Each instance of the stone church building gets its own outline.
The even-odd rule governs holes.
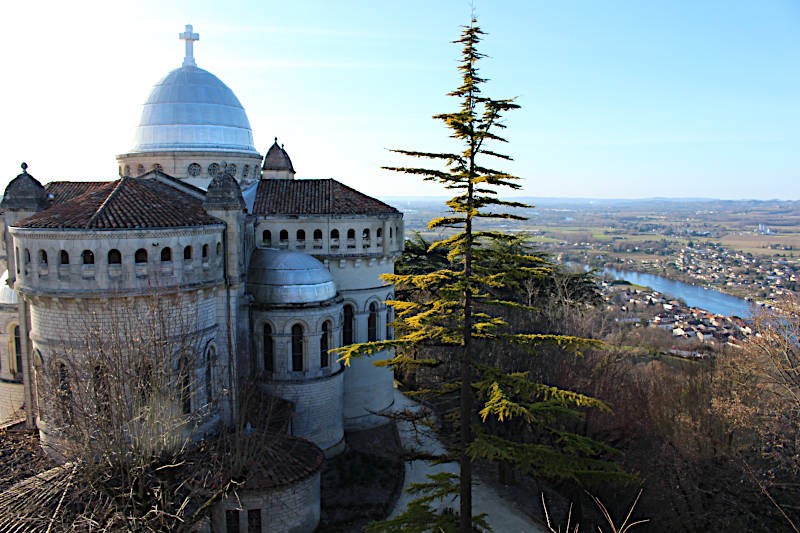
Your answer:
[[[293,163],[277,137],[264,156],[255,148],[247,113],[234,94],[218,77],[196,66],[192,46],[199,37],[189,25],[180,36],[187,48],[183,64],[156,83],[144,105],[132,148],[117,157],[120,179],[104,182],[41,182],[35,178],[35,161],[7,185],[1,204],[3,281],[0,287],[0,416],[5,419],[24,418],[29,426],[38,428],[42,445],[57,456],[62,443],[51,388],[89,377],[90,370],[72,368],[62,359],[66,346],[86,346],[90,336],[119,327],[112,319],[130,324],[142,318],[142,306],[155,293],[169,304],[170,319],[137,327],[160,327],[169,335],[191,337],[197,352],[191,360],[193,383],[176,396],[183,414],[203,413],[201,430],[210,430],[233,420],[241,384],[253,380],[265,393],[290,403],[293,411],[289,425],[290,438],[312,442],[328,457],[343,451],[345,430],[374,427],[386,421],[379,413],[393,405],[392,371],[372,364],[390,355],[385,353],[344,366],[328,350],[347,344],[390,338],[392,288],[380,276],[391,272],[403,246],[403,220],[400,211],[332,179],[296,179]],[[215,509],[212,521],[222,530],[237,521],[244,532],[259,523],[264,531],[313,530],[319,519],[319,473],[313,467],[284,492],[251,495],[252,509],[245,500]]]

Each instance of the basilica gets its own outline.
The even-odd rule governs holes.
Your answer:
[[[0,295],[0,417],[21,420],[38,430],[41,443],[55,459],[67,445],[51,389],[70,390],[70,383],[93,379],[92,368],[75,368],[76,362],[66,360],[67,347],[93,347],[92,338],[122,335],[121,329],[158,330],[170,338],[192,339],[191,380],[173,396],[181,415],[201,414],[198,435],[233,421],[245,381],[291,406],[289,437],[331,458],[345,448],[345,430],[370,428],[386,423],[381,414],[393,405],[392,370],[372,364],[391,355],[384,352],[344,367],[330,350],[343,345],[391,338],[393,287],[380,278],[391,271],[403,248],[403,216],[398,210],[333,179],[295,179],[295,166],[278,137],[263,155],[256,149],[246,112],[231,89],[213,74],[195,65],[194,44],[200,37],[189,25],[179,37],[186,43],[183,64],[156,83],[144,104],[132,147],[117,157],[119,179],[101,182],[66,182],[35,179],[35,160],[7,185],[2,201],[2,263],[4,271]],[[211,530],[231,530],[231,520],[245,531],[312,531],[319,521],[319,460],[282,486],[218,505],[212,514]],[[145,307],[155,294],[168,304],[168,318],[147,313]]]

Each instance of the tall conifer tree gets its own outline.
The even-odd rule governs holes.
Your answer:
[[[409,167],[383,167],[398,172],[422,176],[425,181],[436,181],[457,194],[446,202],[448,214],[430,221],[428,229],[445,229],[455,233],[430,245],[431,269],[421,265],[406,274],[385,275],[386,280],[395,283],[400,294],[414,293],[414,298],[389,302],[396,309],[396,338],[339,348],[338,352],[346,362],[350,357],[368,355],[390,348],[397,348],[396,356],[383,364],[401,367],[436,363],[435,359],[416,358],[418,346],[454,357],[459,367],[459,460],[460,532],[473,532],[472,501],[472,460],[477,457],[523,464],[522,472],[564,473],[571,468],[558,452],[541,453],[548,447],[521,443],[482,431],[473,432],[474,420],[506,422],[513,418],[535,425],[547,411],[561,413],[575,407],[605,407],[601,402],[585,396],[529,382],[525,373],[507,374],[485,365],[475,345],[483,352],[493,343],[530,345],[552,341],[567,349],[595,343],[584,339],[555,335],[512,332],[504,318],[509,308],[525,306],[508,297],[525,277],[539,277],[549,264],[539,255],[522,252],[511,258],[509,250],[523,250],[518,237],[487,229],[481,220],[500,219],[525,220],[522,216],[505,211],[529,205],[498,198],[498,191],[520,189],[519,178],[487,165],[486,160],[511,161],[511,157],[491,148],[507,141],[497,133],[504,128],[503,114],[519,107],[513,99],[495,99],[484,96],[481,90],[487,80],[479,76],[478,61],[485,56],[476,49],[483,33],[474,18],[455,43],[462,46],[460,65],[461,85],[449,94],[460,102],[457,111],[433,116],[447,125],[460,150],[442,153],[407,150],[392,150],[402,155],[439,162],[439,168]],[[404,516],[376,526],[378,530],[425,523],[441,528],[442,518],[427,506],[431,496],[418,499],[407,520]],[[564,433],[575,449],[582,447],[588,457],[603,448],[599,443]],[[575,470],[609,472],[602,461],[588,458],[575,462]],[[452,489],[451,479],[445,475],[431,481],[435,489],[418,487],[416,491],[445,493]],[[446,261],[442,261],[440,251],[446,251]],[[480,396],[480,405],[476,405],[476,391]],[[483,520],[474,521],[485,526]]]

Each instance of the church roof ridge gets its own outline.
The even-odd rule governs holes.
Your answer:
[[[350,215],[398,215],[401,211],[381,201],[358,191],[332,178],[323,179],[296,179],[292,180],[270,179],[262,179],[259,184],[253,210],[256,215],[307,215],[314,214],[323,215],[327,214]]]
[[[202,200],[154,179],[140,179],[127,177],[106,183],[65,200],[46,210],[18,222],[14,226],[24,228],[74,229],[127,229],[180,227],[219,224],[220,220],[207,214],[202,206]]]

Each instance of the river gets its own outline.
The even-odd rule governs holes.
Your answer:
[[[641,273],[630,271],[618,270],[611,268],[604,268],[604,273],[616,279],[622,279],[634,284],[649,287],[666,295],[684,300],[689,306],[704,309],[712,313],[730,316],[734,315],[744,318],[752,318],[752,304],[746,300],[726,294],[716,290],[693,285],[652,274]]]

